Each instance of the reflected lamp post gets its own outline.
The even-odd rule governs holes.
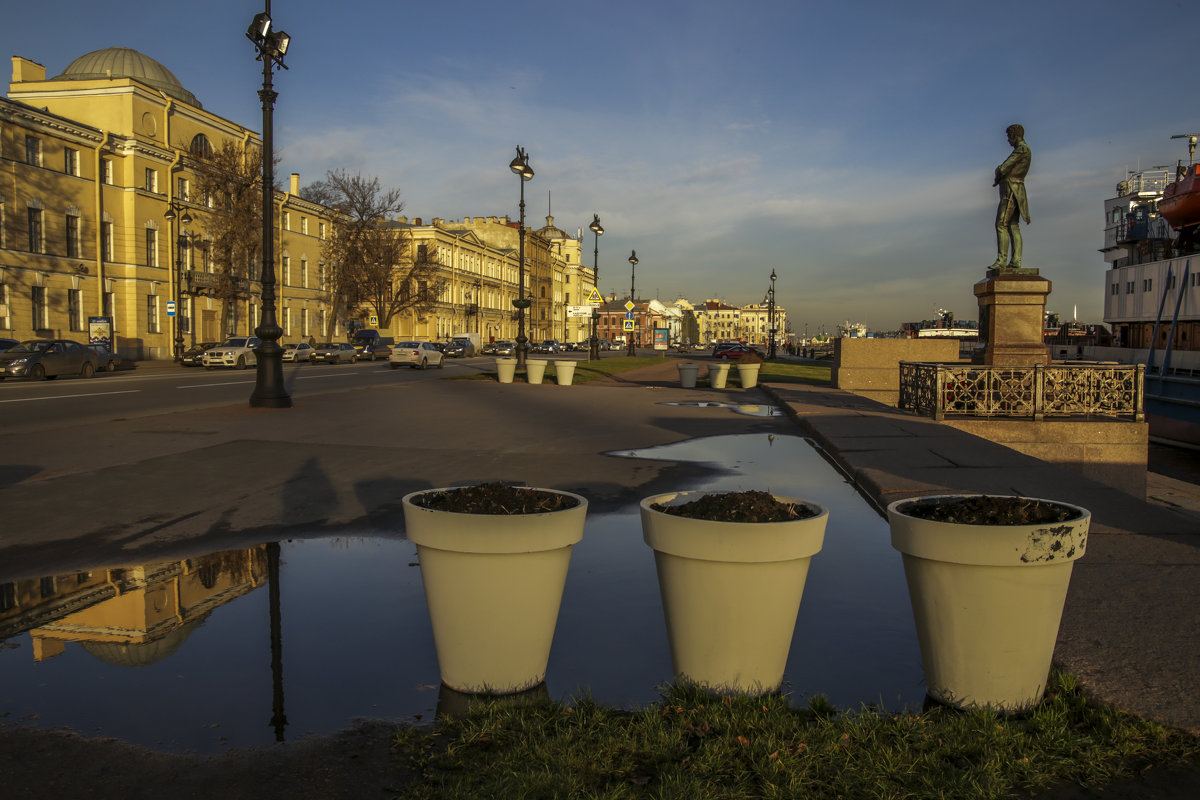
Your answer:
[[[598,237],[604,233],[598,215],[594,213],[594,218],[589,227],[594,233],[594,262],[593,273],[594,286],[597,292],[599,287],[598,274]],[[589,343],[589,359],[599,359],[599,342],[597,332],[599,313],[599,307],[593,307],[591,317],[591,335]]]
[[[769,345],[769,359],[776,359],[776,335],[775,312],[775,282],[777,278],[774,268],[770,276],[771,283],[769,291],[769,302],[768,306],[769,314],[770,335],[771,337]]]
[[[636,266],[639,262],[634,249],[628,260],[631,265],[631,280],[630,303],[636,305],[634,300],[635,294],[635,272]],[[627,347],[627,355],[631,357],[635,356],[635,348],[633,335],[634,331],[630,331],[628,336]],[[635,328],[637,323],[635,314]]]
[[[179,321],[182,308],[182,299],[180,289],[180,285],[182,273],[182,244],[184,240],[184,235],[179,226],[191,224],[192,219],[187,210],[175,201],[171,201],[163,215],[172,225],[175,236],[175,275],[173,283],[173,298],[176,306],[173,318],[174,334],[174,361],[181,362],[183,350],[183,331]]]
[[[516,339],[516,355],[518,366],[523,367],[526,361],[527,338],[525,331],[525,312],[531,303],[524,295],[525,259],[524,253],[525,243],[525,216],[524,183],[533,177],[534,173],[529,164],[529,156],[520,146],[516,146],[517,156],[509,163],[510,170],[519,176],[520,182],[519,247],[519,276],[518,299],[513,301],[513,305],[518,309],[518,333]]]
[[[273,222],[273,108],[277,95],[272,86],[272,70],[276,64],[286,70],[283,60],[290,43],[290,37],[282,31],[271,31],[270,0],[266,0],[265,11],[255,16],[246,34],[258,51],[257,59],[263,63],[263,88],[259,91],[263,112],[262,182],[262,310],[259,326],[254,330],[261,342],[255,353],[257,363],[256,384],[249,401],[251,407],[274,408],[291,408],[292,401],[283,381],[282,350],[278,342],[283,332],[276,318]]]

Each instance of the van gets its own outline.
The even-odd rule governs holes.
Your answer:
[[[372,361],[378,358],[387,359],[390,355],[391,349],[395,343],[394,337],[380,335],[376,329],[361,329],[356,332],[351,340],[359,360],[365,360]]]

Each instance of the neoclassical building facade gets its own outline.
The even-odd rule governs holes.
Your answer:
[[[60,337],[86,341],[98,332],[95,322],[107,320],[111,346],[128,359],[170,359],[182,347],[254,330],[260,302],[259,268],[251,263],[231,291],[215,292],[219,273],[207,243],[211,201],[196,190],[195,158],[229,141],[243,148],[262,148],[259,134],[208,111],[160,62],[128,48],[109,48],[81,56],[52,78],[42,64],[14,56],[8,98],[0,98],[0,336],[11,338]],[[324,335],[328,309],[321,287],[321,240],[329,231],[329,210],[298,198],[298,176],[293,176],[289,191],[276,192],[278,309],[286,337]]]

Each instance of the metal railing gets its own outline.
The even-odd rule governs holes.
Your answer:
[[[1041,421],[1044,417],[1106,417],[1144,421],[1145,365],[1083,364],[1011,367],[920,362],[900,362],[899,407],[931,416],[938,421],[948,416],[1028,418]]]

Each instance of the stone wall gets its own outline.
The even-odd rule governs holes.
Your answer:
[[[1148,423],[1117,419],[1067,420],[975,419],[945,419],[941,424],[956,428],[1047,462],[1057,464],[1143,500],[1146,496],[1147,478]]]
[[[832,370],[832,383],[834,387],[895,407],[898,401],[899,389],[899,362],[904,361],[945,362],[959,362],[959,343],[957,339],[940,339],[934,338],[912,339],[838,338],[834,342],[834,354]]]

